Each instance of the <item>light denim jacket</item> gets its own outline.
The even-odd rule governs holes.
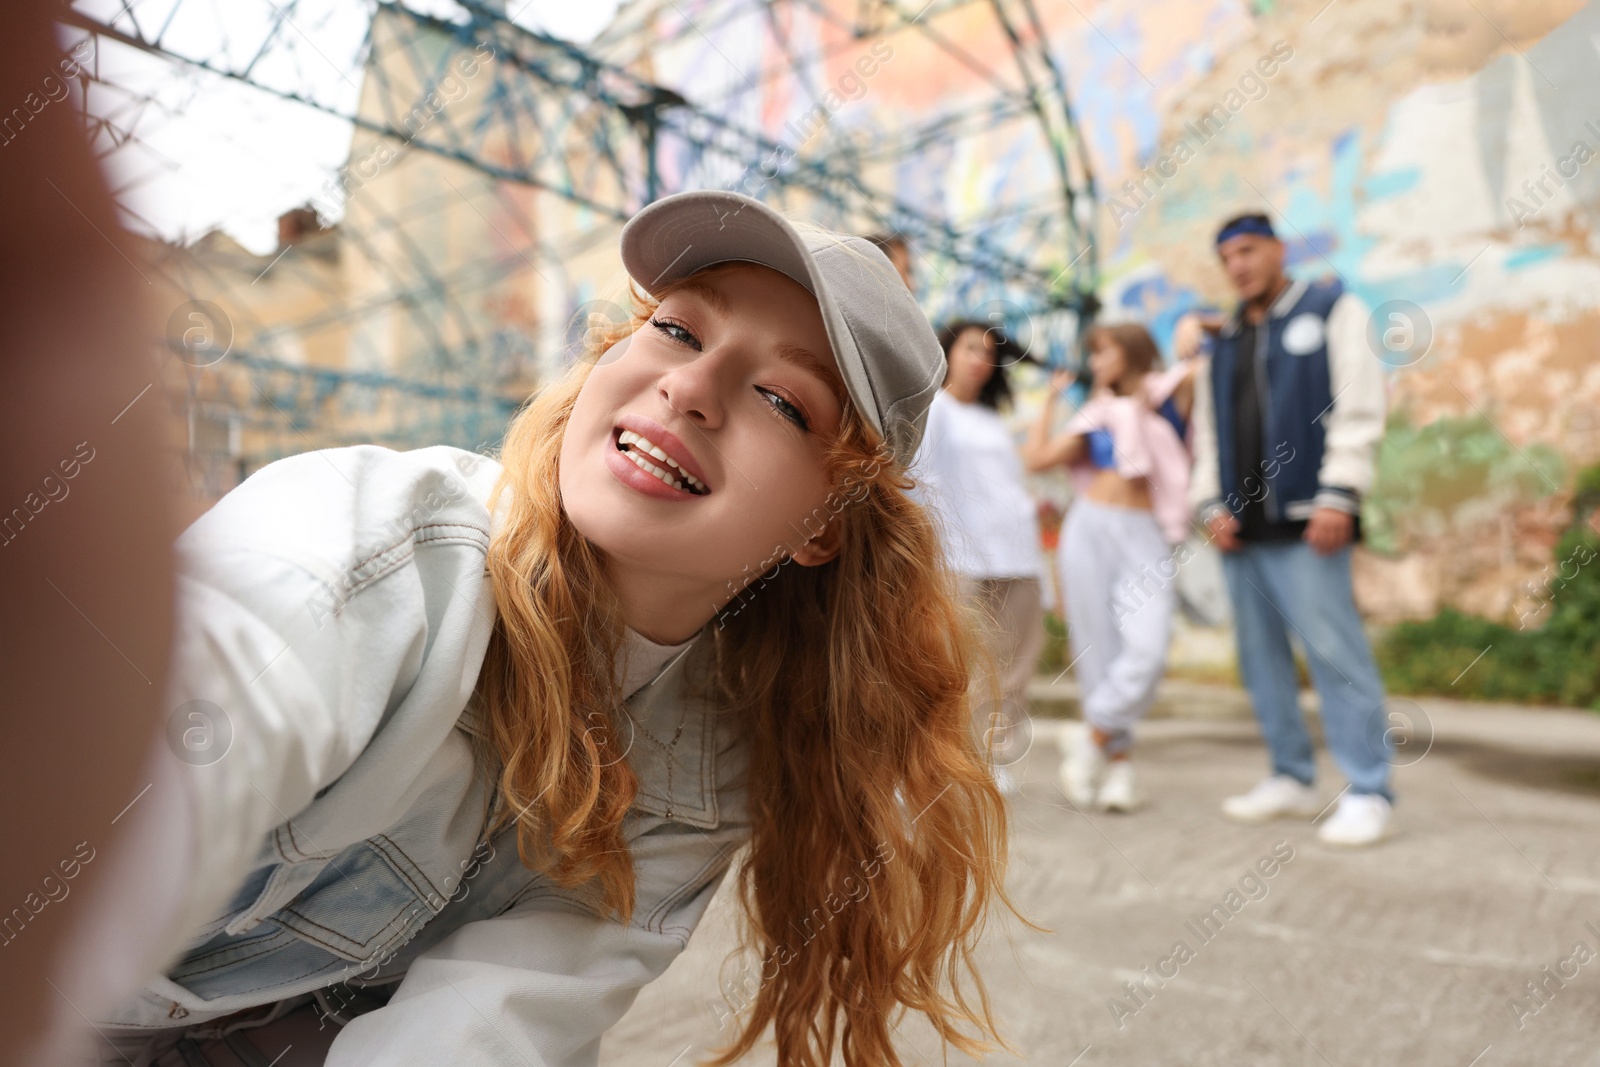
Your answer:
[[[408,452],[363,446],[307,453],[272,463],[230,493],[179,538],[179,617],[170,705],[195,724],[181,742],[195,808],[197,864],[182,908],[183,957],[103,1023],[163,1031],[327,987],[336,1005],[364,986],[400,982],[388,1004],[355,1017],[332,1044],[328,1067],[410,1064],[593,1066],[602,1034],[682,949],[747,830],[742,781],[747,757],[731,723],[683,685],[708,643],[702,639],[626,702],[637,729],[627,752],[642,786],[625,825],[637,876],[637,903],[631,923],[603,918],[581,892],[563,890],[520,865],[512,829],[481,841],[483,788],[473,774],[469,744],[477,707],[469,704],[497,610],[484,564],[493,526],[486,500],[500,467],[484,457],[442,445]]]

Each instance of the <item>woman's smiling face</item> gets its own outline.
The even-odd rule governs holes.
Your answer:
[[[817,303],[807,290],[779,272],[750,263],[703,271],[666,295],[648,322],[604,354],[587,379],[575,403],[561,446],[559,481],[565,511],[577,530],[607,554],[618,581],[649,576],[655,585],[695,601],[702,622],[779,552],[803,564],[824,562],[834,553],[811,541],[833,486],[823,463],[827,447],[840,430],[845,395]]]

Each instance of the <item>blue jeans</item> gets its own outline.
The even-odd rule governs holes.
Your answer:
[[[1239,667],[1270,753],[1273,772],[1311,785],[1316,774],[1312,743],[1298,705],[1298,686],[1289,638],[1292,630],[1304,650],[1320,701],[1323,730],[1331,754],[1350,783],[1350,792],[1378,794],[1393,800],[1388,781],[1393,744],[1386,730],[1385,696],[1372,653],[1353,599],[1349,547],[1324,557],[1302,541],[1250,544],[1221,556],[1234,611]]]

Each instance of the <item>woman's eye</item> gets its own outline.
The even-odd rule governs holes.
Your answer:
[[[798,407],[777,393],[758,387],[758,391],[766,398],[773,408],[803,430],[809,430],[809,426],[803,414]]]
[[[686,327],[674,322],[652,318],[650,324],[677,342],[698,350],[700,349],[700,341]]]

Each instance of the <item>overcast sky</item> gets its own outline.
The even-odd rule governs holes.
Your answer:
[[[258,254],[275,249],[277,215],[310,199],[346,159],[351,133],[348,122],[233,81],[108,43],[99,57],[99,76],[111,86],[96,84],[89,95],[90,112],[108,119],[116,132],[102,135],[100,146],[110,182],[128,211],[128,226],[173,240],[191,239],[219,227]],[[222,60],[237,69],[249,63],[277,22],[272,46],[252,71],[252,78],[309,97],[345,114],[354,110],[360,78],[359,53],[368,18],[366,5],[346,0],[300,0],[289,23],[279,21],[284,4],[266,0],[231,0],[227,4],[192,0],[146,0],[133,8],[146,34],[166,23],[161,40],[169,50],[201,59]],[[577,42],[590,40],[615,14],[618,0],[507,0],[516,23]],[[78,0],[77,10],[108,21],[122,8],[121,0]],[[456,9],[450,0],[406,0],[414,10],[447,16]],[[70,31],[64,35],[68,48],[82,36]]]

